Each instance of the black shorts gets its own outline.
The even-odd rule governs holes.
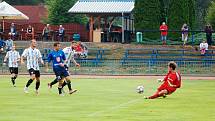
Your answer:
[[[11,74],[15,73],[13,74],[18,74],[18,67],[9,67],[9,70]]]
[[[35,77],[40,77],[40,71],[39,70],[35,70],[32,68],[28,70],[29,74],[31,75],[35,74]]]

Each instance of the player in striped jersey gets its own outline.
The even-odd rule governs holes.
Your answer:
[[[39,62],[40,60],[41,64],[45,64],[44,63],[42,59],[42,56],[40,52],[36,47],[37,44],[35,39],[31,40],[31,43],[29,48],[25,49],[21,57],[21,64],[24,64],[24,58],[28,59],[27,60],[27,68],[30,75],[30,78],[27,83],[25,87],[24,88],[24,92],[27,93],[28,93],[28,88],[32,82],[36,79],[36,85],[35,90],[36,88],[36,94],[40,93],[39,92],[38,90],[40,85],[40,75],[39,66]]]
[[[74,40],[71,45],[72,46],[66,47],[64,48],[63,51],[66,57],[66,59],[64,63],[65,63],[65,68],[69,74],[69,72],[70,62],[72,61],[76,66],[80,67],[80,64],[76,62],[75,58],[74,60],[74,55],[79,54],[81,53],[76,52],[74,49],[76,45],[76,43]],[[54,80],[50,83],[48,83],[48,87],[51,88],[52,88],[52,86],[58,82],[58,80],[56,77],[55,80]],[[65,80],[62,85],[62,88],[66,85],[69,84],[66,80]],[[69,87],[69,85],[68,85],[68,89]]]
[[[19,52],[15,50],[16,46],[14,45],[13,44],[12,48],[13,49],[7,52],[5,57],[4,60],[4,62],[5,66],[8,59],[8,64],[9,70],[11,74],[11,81],[14,87],[15,87],[15,81],[18,75],[18,63],[20,60],[20,56]]]

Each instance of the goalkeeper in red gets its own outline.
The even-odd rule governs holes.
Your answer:
[[[164,79],[162,80],[158,80],[161,82],[163,82],[157,90],[157,92],[153,95],[149,97],[144,97],[147,99],[154,99],[160,97],[166,97],[166,95],[169,95],[176,91],[176,89],[181,87],[181,78],[180,73],[176,71],[177,64],[174,62],[172,61],[168,63],[168,72]]]

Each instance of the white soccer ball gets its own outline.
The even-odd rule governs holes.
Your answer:
[[[136,90],[138,91],[136,92],[140,94],[144,92],[144,86],[142,85],[138,86],[137,86]]]

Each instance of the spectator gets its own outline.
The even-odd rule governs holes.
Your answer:
[[[64,42],[62,41],[64,41],[64,37],[65,31],[63,26],[61,24],[59,27],[58,34],[60,41]]]
[[[4,51],[4,48],[6,44],[3,40],[0,39],[0,52]]]
[[[32,40],[33,38],[34,40],[34,28],[30,25],[29,25],[26,30],[25,38],[27,39],[30,34]]]
[[[43,34],[43,38],[45,38],[46,42],[48,40],[48,36],[51,30],[50,26],[49,25],[48,23],[44,28],[43,31],[42,36]]]
[[[7,41],[6,39],[6,51],[8,51],[12,50],[13,45],[13,41],[10,37]]]
[[[210,24],[207,24],[205,28],[206,36],[208,45],[212,45],[212,30],[213,32],[212,27]]]
[[[203,40],[201,44],[200,42],[200,49],[201,55],[205,55],[208,49],[208,42],[207,44],[205,40]]]
[[[17,34],[16,28],[14,23],[11,23],[9,35],[13,40]]]
[[[166,45],[167,36],[168,32],[168,27],[164,21],[160,27],[161,34],[161,38],[163,45]]]
[[[182,29],[181,27],[182,37],[182,38],[183,43],[184,41],[183,46],[185,46],[188,39],[188,29],[189,31],[187,24],[183,24]]]

